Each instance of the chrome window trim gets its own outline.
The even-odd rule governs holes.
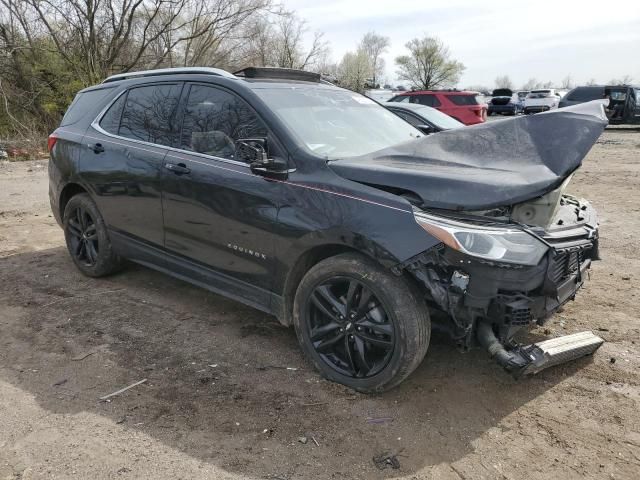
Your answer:
[[[100,123],[103,117],[109,109],[119,98],[131,89],[127,88],[114,97],[92,122],[91,127],[98,132],[108,137],[109,137],[130,142],[138,143],[142,145],[165,149],[171,151],[183,154],[192,155],[199,157],[218,161],[244,167],[248,169],[250,168],[249,164],[235,160],[215,156],[176,148],[169,146],[162,145],[121,136],[113,134],[104,130],[100,125]],[[146,86],[144,85],[139,85],[135,88]]]

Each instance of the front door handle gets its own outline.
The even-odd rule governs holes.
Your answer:
[[[177,175],[189,174],[191,171],[184,163],[180,163],[176,164],[172,163],[165,163],[165,168],[171,171]]]
[[[102,144],[100,143],[96,143],[94,144],[89,144],[88,147],[94,151],[94,153],[98,154],[99,153],[103,153],[105,150]]]

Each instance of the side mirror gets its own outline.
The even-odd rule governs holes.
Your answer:
[[[246,139],[240,139],[235,142],[236,150],[236,157],[248,163],[252,172],[255,174],[266,176],[275,176],[280,177],[287,174],[287,164],[285,160],[278,158],[269,158],[267,151],[267,142],[265,138],[248,138]]]
[[[240,139],[235,142],[235,157],[250,164],[256,162],[263,162],[267,159],[266,138],[247,138],[245,139]]]
[[[428,135],[435,132],[436,131],[434,127],[430,125],[424,124],[420,124],[422,125],[418,125],[415,127],[424,133],[424,134]]]

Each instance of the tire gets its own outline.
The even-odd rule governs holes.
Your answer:
[[[84,274],[90,277],[102,277],[118,271],[122,265],[122,259],[114,253],[112,247],[104,221],[95,203],[87,193],[74,195],[68,202],[63,213],[63,227],[68,251],[77,268]]]
[[[322,261],[310,269],[302,280],[297,290],[294,301],[293,321],[298,340],[305,354],[325,378],[364,393],[382,392],[397,386],[417,368],[426,354],[430,338],[431,326],[426,304],[420,297],[418,290],[405,278],[396,276],[371,260],[359,254],[345,253]]]

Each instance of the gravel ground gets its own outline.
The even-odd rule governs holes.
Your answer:
[[[640,131],[615,129],[604,133],[569,186],[572,192],[591,199],[601,216],[601,261],[593,265],[590,281],[577,297],[545,327],[531,332],[531,339],[592,329],[607,341],[594,357],[547,370],[535,377],[515,382],[479,350],[461,355],[446,338],[435,338],[421,367],[397,389],[382,395],[366,396],[322,380],[302,358],[293,332],[260,312],[141,267],[131,266],[116,276],[97,280],[83,277],[73,266],[64,247],[62,232],[49,213],[46,162],[0,163],[0,479],[67,478],[174,478],[347,479],[357,478],[458,479],[640,478],[640,326],[636,301],[640,275]],[[399,468],[377,469],[372,458],[385,453],[397,457]],[[144,378],[148,381],[104,403],[98,398]]]

